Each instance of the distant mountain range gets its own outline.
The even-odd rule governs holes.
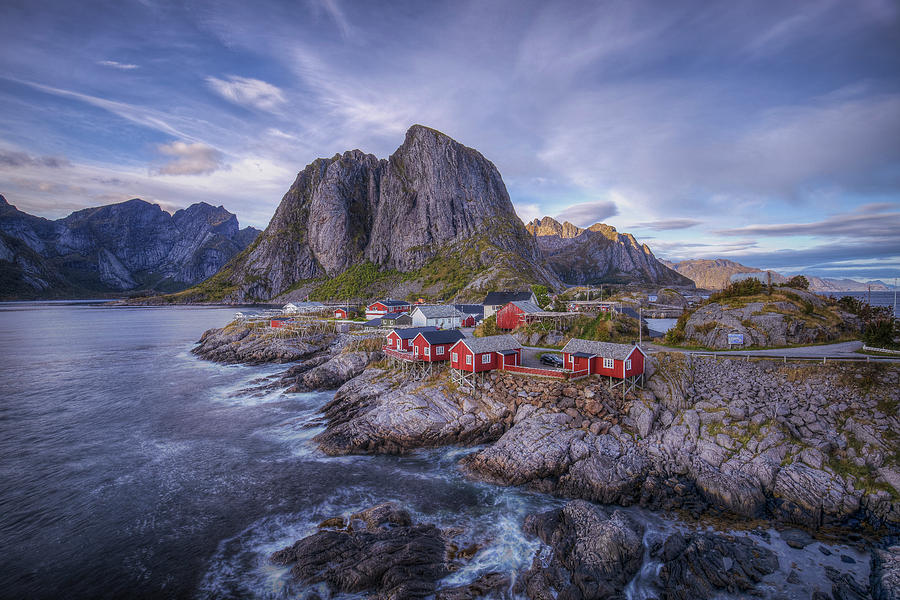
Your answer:
[[[749,267],[727,259],[693,259],[678,262],[662,261],[668,267],[689,278],[700,288],[712,290],[721,289],[725,287],[733,280],[735,275],[746,274],[771,274],[772,282],[776,284],[785,282],[790,278],[774,271],[767,271],[753,267]],[[886,291],[894,288],[880,281],[866,283],[848,279],[823,278],[806,275],[810,285],[810,291],[820,292],[865,291],[871,286],[871,291]]]
[[[77,211],[62,219],[50,220],[20,211],[0,195],[0,298],[9,299],[90,297],[120,295],[126,292],[144,291],[155,293],[181,290],[213,275],[233,256],[248,246],[260,232],[250,226],[240,230],[236,216],[225,209],[204,203],[194,204],[171,215],[158,206],[139,199]]]
[[[525,228],[535,237],[544,256],[547,266],[557,274],[562,281],[569,284],[624,283],[638,282],[650,284],[692,286],[693,282],[687,277],[671,269],[657,259],[646,244],[639,244],[631,234],[617,232],[616,228],[599,222],[585,229],[580,228],[568,222],[560,223],[549,216],[528,223]]]

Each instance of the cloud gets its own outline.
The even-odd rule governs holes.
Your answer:
[[[188,143],[177,141],[172,143],[158,146],[158,150],[163,154],[175,158],[170,162],[152,172],[159,175],[199,175],[211,173],[223,168],[224,155],[215,149],[200,143]]]
[[[64,158],[49,156],[33,156],[25,152],[5,150],[0,149],[0,167],[13,167],[40,166],[52,168],[62,168],[70,165],[69,161]]]
[[[131,70],[138,69],[139,65],[127,63],[121,63],[116,61],[108,60],[97,61],[97,64],[121,70]]]
[[[578,226],[585,227],[592,225],[619,213],[615,203],[610,201],[595,201],[582,203],[570,206],[559,213],[556,218],[560,221],[568,221]]]
[[[536,218],[541,218],[543,215],[539,204],[535,203],[514,203],[515,212],[524,223],[527,223]]]
[[[353,33],[353,30],[337,0],[315,0],[314,6],[328,14],[337,27],[343,39],[349,39]]]
[[[633,226],[639,228],[650,229],[656,231],[677,230],[690,228],[702,223],[702,221],[692,219],[677,218],[673,219],[666,219],[649,222],[638,223]]]
[[[210,76],[206,78],[207,84],[217,93],[230,102],[246,107],[269,112],[275,112],[287,102],[282,90],[273,85],[261,80],[232,75],[228,75],[226,80]]]
[[[899,206],[886,203],[863,205],[855,212],[834,215],[820,221],[805,223],[764,224],[720,230],[713,233],[726,236],[763,236],[770,237],[793,236],[847,236],[859,239],[864,238],[874,239],[900,237],[900,211],[896,210]]]

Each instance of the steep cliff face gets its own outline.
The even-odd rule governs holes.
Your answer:
[[[187,300],[213,299],[235,302],[272,299],[299,285],[308,284],[305,290],[362,265],[372,265],[379,273],[398,272],[426,287],[429,278],[452,262],[456,288],[488,285],[504,279],[558,283],[553,275],[539,266],[541,252],[516,215],[497,167],[477,152],[432,129],[415,124],[407,133],[404,143],[386,160],[355,150],[315,161],[301,171],[281,202],[269,226],[251,248],[234,259],[218,276],[182,297]]]
[[[233,256],[246,247],[259,231],[250,228],[240,230],[235,216],[223,208],[199,203],[170,215],[155,205],[136,199],[121,203],[77,211],[60,220],[52,221],[27,214],[10,205],[0,195],[0,271],[3,285],[0,294],[3,298],[62,297],[107,294],[129,290],[152,290],[171,291],[185,288],[214,274]]]
[[[547,266],[563,281],[570,284],[591,284],[605,282],[635,282],[668,285],[692,285],[691,281],[670,269],[657,260],[647,245],[638,243],[631,234],[617,232],[614,227],[599,223],[583,229],[568,222],[561,223],[550,217],[532,220],[527,226],[527,231],[533,235],[544,254]]]

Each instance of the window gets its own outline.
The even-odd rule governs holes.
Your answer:
[[[436,347],[435,352],[436,355],[443,355],[444,353],[445,348],[441,346],[437,346],[439,347]]]
[[[472,365],[472,357],[471,355],[467,355],[466,358],[466,364],[468,365]]]
[[[491,358],[492,358],[490,353],[486,353],[486,354],[481,355],[481,360],[482,364],[488,364],[491,362]]]
[[[614,368],[614,359],[610,358],[604,358],[603,361],[603,368],[606,369],[610,369]]]
[[[625,369],[626,371],[631,370],[631,360],[629,359],[625,361]]]
[[[451,360],[454,362],[458,362],[458,354],[456,353],[452,353],[451,356]]]
[[[425,348],[424,346],[424,355],[426,356],[430,356],[430,349],[427,345]]]

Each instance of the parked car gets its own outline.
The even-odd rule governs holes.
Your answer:
[[[563,362],[562,358],[555,354],[543,354],[540,359],[541,363],[547,365],[560,368],[563,366]]]

